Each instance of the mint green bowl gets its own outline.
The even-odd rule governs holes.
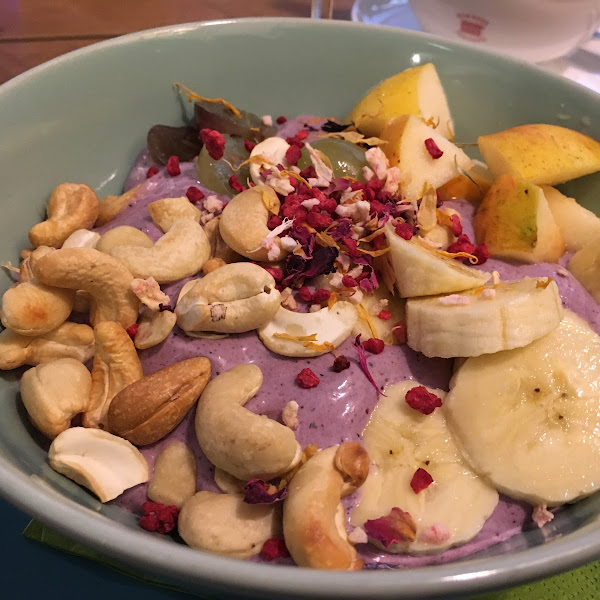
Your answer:
[[[17,262],[20,250],[28,245],[26,231],[43,217],[45,201],[53,187],[63,181],[87,182],[101,195],[120,191],[130,164],[144,144],[147,128],[156,123],[179,124],[183,108],[171,86],[177,80],[207,96],[219,96],[258,114],[289,115],[304,113],[342,117],[374,83],[405,68],[431,61],[435,63],[447,92],[459,142],[475,142],[478,135],[523,123],[544,122],[568,126],[600,139],[600,98],[590,91],[527,64],[413,32],[341,22],[282,19],[259,19],[182,25],[133,34],[76,51],[25,73],[0,87],[0,170],[3,233],[0,237],[0,259]],[[19,401],[16,375],[7,372],[0,387],[0,493],[18,507],[69,536],[123,562],[175,580],[190,589],[209,593],[227,590],[231,597],[339,599],[446,598],[514,585],[571,568],[600,557],[600,498],[598,494],[566,508],[543,530],[531,530],[458,563],[414,569],[350,573],[312,571],[237,561],[199,552],[140,530],[133,515],[113,506],[103,506],[82,488],[53,472]],[[592,175],[573,183],[568,190],[591,209],[600,209],[595,193],[600,181]],[[2,292],[10,284],[7,276],[2,281]]]

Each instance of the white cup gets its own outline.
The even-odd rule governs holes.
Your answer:
[[[546,61],[566,55],[591,38],[600,24],[600,0],[409,0],[410,7],[425,31],[486,46],[534,62]]]

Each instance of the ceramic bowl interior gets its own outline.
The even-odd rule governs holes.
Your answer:
[[[454,117],[457,142],[476,142],[476,136],[523,123],[544,122],[568,126],[600,139],[600,104],[595,94],[527,64],[413,32],[348,23],[277,19],[261,19],[176,26],[130,35],[71,53],[18,77],[0,88],[0,171],[2,180],[0,258],[17,262],[20,250],[28,246],[26,231],[43,217],[44,205],[53,186],[65,181],[87,182],[101,194],[119,193],[132,160],[143,146],[147,129],[155,123],[178,124],[189,107],[174,94],[172,82],[182,82],[206,96],[221,97],[258,114],[289,115],[308,113],[343,118],[355,102],[377,81],[408,67],[434,61],[442,79]],[[78,540],[123,561],[177,581],[196,591],[224,590],[244,597],[329,598],[357,598],[444,597],[516,584],[579,565],[600,555],[600,495],[593,496],[566,508],[544,530],[532,530],[457,563],[408,570],[349,573],[320,572],[242,562],[205,554],[140,531],[133,516],[114,506],[103,506],[89,493],[48,468],[43,442],[30,425],[18,397],[17,375],[5,372],[0,383],[0,492],[15,505]],[[568,191],[591,209],[600,209],[598,177],[591,176],[570,184]],[[2,291],[11,283],[6,276],[2,281]]]

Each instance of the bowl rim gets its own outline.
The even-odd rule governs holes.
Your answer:
[[[285,594],[291,597],[315,597],[315,589],[319,598],[347,600],[368,597],[373,600],[410,596],[416,598],[446,597],[450,594],[480,593],[504,587],[510,587],[565,571],[600,557],[600,526],[595,522],[588,523],[578,530],[551,542],[517,552],[488,558],[465,559],[447,564],[414,568],[343,573],[256,563],[223,557],[166,541],[142,531],[135,531],[60,494],[36,476],[26,474],[0,456],[0,495],[23,511],[67,536],[125,563],[134,563],[143,569],[198,586],[202,584],[235,592]],[[400,37],[417,38],[435,45],[463,49],[475,54],[487,54],[517,66],[542,72],[541,68],[520,59],[503,55],[493,50],[474,48],[467,43],[452,41],[427,33],[386,26],[343,21],[280,17],[255,17],[204,21],[166,26],[136,32],[101,41],[55,58],[17,76],[0,86],[0,100],[5,93],[43,72],[85,55],[101,51],[107,47],[124,46],[141,40],[179,35],[209,27],[281,25],[308,25],[315,27],[357,28],[391,32]],[[546,77],[561,81],[561,85],[577,88],[578,93],[598,97],[596,93],[555,73],[543,71]],[[163,558],[167,548],[170,556],[168,564]]]

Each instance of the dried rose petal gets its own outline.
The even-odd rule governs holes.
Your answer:
[[[261,479],[256,478],[248,481],[244,488],[244,502],[250,504],[271,504],[283,500],[287,495],[287,487],[283,487],[280,491],[272,485],[267,483]]]
[[[350,363],[346,356],[340,355],[335,358],[332,368],[334,372],[342,372],[350,367]]]
[[[408,391],[405,396],[405,400],[409,406],[425,415],[429,415],[438,407],[442,407],[442,400],[437,396],[429,391],[423,386],[416,386]]]
[[[198,202],[205,197],[204,193],[196,186],[190,186],[186,191],[186,197],[194,204]]]
[[[148,531],[153,531],[163,534],[169,533],[176,527],[179,510],[176,506],[172,505],[167,506],[161,503],[153,502],[145,502],[142,507],[144,514],[139,520],[140,526]]]
[[[402,238],[408,241],[413,238],[413,228],[410,224],[406,223],[395,223],[394,227],[396,234]]]
[[[305,368],[296,376],[296,381],[299,386],[305,389],[309,389],[314,387],[318,385],[320,381],[319,377],[309,368]]]
[[[406,322],[401,321],[394,324],[392,330],[392,334],[397,341],[401,344],[405,344],[407,341],[407,331]]]
[[[410,485],[413,490],[415,494],[417,494],[428,487],[434,481],[432,477],[426,470],[422,468],[418,468],[413,475],[411,480]]]
[[[146,178],[150,178],[157,174],[159,172],[159,168],[155,166],[151,166],[147,171],[146,174]]]
[[[431,138],[427,138],[424,142],[426,148],[432,159],[439,159],[443,155],[443,151],[438,147],[435,141]]]
[[[247,189],[239,180],[237,176],[238,175],[233,174],[228,178],[228,183],[231,188],[238,193],[240,193],[245,190]]]
[[[223,157],[225,148],[225,139],[221,133],[212,129],[201,129],[199,133],[203,143],[205,146],[210,157],[214,160],[219,160]]]
[[[278,558],[286,558],[290,556],[289,552],[286,546],[283,538],[270,538],[264,543],[259,556],[268,561]]]
[[[168,160],[166,167],[167,173],[172,177],[180,175],[181,173],[179,162],[179,157],[175,155],[171,155]]]
[[[385,347],[383,340],[376,338],[370,338],[363,343],[363,347],[369,352],[373,354],[378,354],[382,353]]]
[[[313,292],[311,301],[314,303],[322,303],[328,301],[331,295],[331,291],[323,288],[318,289]]]
[[[393,507],[388,515],[372,520],[368,520],[364,523],[363,527],[369,537],[382,543],[386,549],[391,545],[397,543],[414,541],[416,537],[416,525],[410,514],[397,507]]]

